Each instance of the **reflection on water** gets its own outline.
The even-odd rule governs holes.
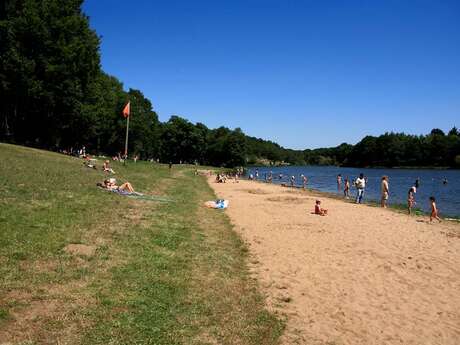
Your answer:
[[[367,177],[368,182],[366,187],[364,199],[376,201],[380,201],[380,189],[381,177],[385,175],[389,176],[389,185],[390,193],[389,204],[407,204],[407,193],[410,187],[414,185],[416,179],[419,178],[420,184],[416,194],[417,207],[429,212],[429,196],[435,196],[441,216],[460,216],[460,170],[401,169],[374,169],[313,166],[291,166],[287,167],[254,167],[246,169],[246,175],[253,174],[258,170],[259,180],[264,180],[271,170],[273,174],[273,183],[283,183],[290,184],[290,177],[295,175],[295,185],[302,186],[302,174],[308,177],[308,188],[335,193],[343,195],[343,182],[342,191],[338,192],[336,180],[337,175],[341,174],[344,180],[347,176],[350,181],[350,194],[353,198],[356,194],[356,188],[352,185],[351,181],[355,179],[362,173]],[[446,179],[448,183],[442,183]],[[281,180],[278,175],[282,174]]]

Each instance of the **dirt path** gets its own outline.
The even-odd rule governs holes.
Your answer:
[[[277,186],[246,181],[217,184],[210,177],[209,181],[219,197],[231,200],[228,214],[245,241],[250,245],[255,274],[260,281],[271,307],[281,311],[289,317],[283,344],[371,345],[378,344],[431,345],[435,344],[460,345],[460,226],[448,222],[428,224],[425,217],[411,217],[388,210],[322,197],[323,207],[329,209],[330,215],[323,217],[311,214],[316,197],[310,194]]]

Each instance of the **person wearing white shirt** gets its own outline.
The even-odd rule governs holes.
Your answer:
[[[357,179],[356,178],[355,184],[357,191],[356,203],[362,203],[362,200],[364,193],[366,182],[363,173],[361,173]]]

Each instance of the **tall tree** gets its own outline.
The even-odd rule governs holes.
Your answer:
[[[99,39],[94,31],[90,29],[88,19],[81,11],[82,0],[21,0],[23,1],[7,1],[0,23],[0,45],[2,49],[0,68],[0,91],[8,102],[2,102],[1,111],[8,130],[17,141],[43,146],[58,146],[74,142],[80,134],[79,125],[82,104],[87,96],[92,78],[99,72]]]

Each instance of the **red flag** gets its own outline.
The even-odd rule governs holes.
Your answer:
[[[128,102],[124,108],[122,112],[123,116],[126,118],[130,116],[130,102]]]

